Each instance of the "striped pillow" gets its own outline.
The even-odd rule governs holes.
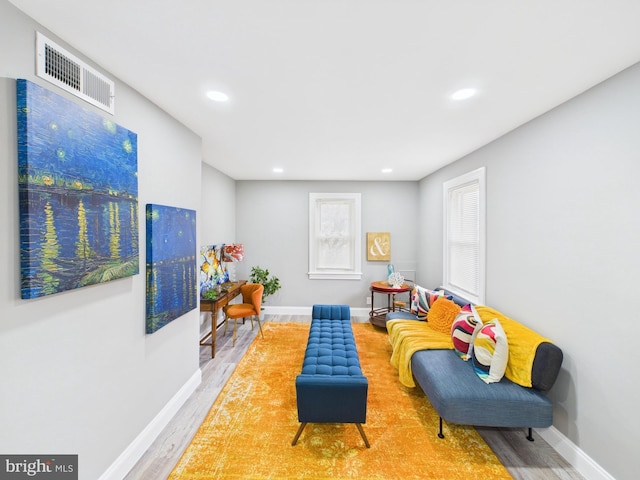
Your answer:
[[[494,319],[484,324],[478,333],[473,343],[472,358],[474,370],[479,377],[487,384],[497,382],[501,380],[505,373],[508,360],[508,344],[506,335],[498,319]]]
[[[428,311],[438,298],[445,297],[451,301],[452,297],[448,296],[441,290],[437,291],[430,290],[416,285],[412,291],[411,300],[411,305],[410,310],[412,314],[423,319],[427,316]]]
[[[481,320],[475,309],[472,305],[468,304],[462,308],[453,323],[451,329],[451,334],[454,350],[460,358],[466,361],[470,358],[473,347],[473,342],[483,325]]]

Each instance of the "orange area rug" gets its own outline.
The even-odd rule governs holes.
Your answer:
[[[365,322],[353,326],[362,369],[369,382],[367,421],[363,426],[372,448],[366,448],[355,424],[308,424],[296,446],[290,446],[298,427],[295,385],[295,378],[300,373],[309,330],[309,323],[267,323],[264,327],[264,339],[257,337],[216,400],[206,418],[169,477],[173,479],[359,479],[508,479],[512,477],[473,427],[445,425],[445,440],[437,437],[438,415],[419,388],[406,388],[399,383],[397,371],[390,365],[391,347],[386,333]]]

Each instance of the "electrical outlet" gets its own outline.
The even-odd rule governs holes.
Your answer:
[[[366,296],[366,305],[371,305],[371,298],[370,296]]]

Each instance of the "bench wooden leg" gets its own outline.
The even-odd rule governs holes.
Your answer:
[[[292,446],[295,446],[299,438],[307,424],[307,422],[302,422],[292,442]]]
[[[301,422],[299,429],[298,429],[292,442],[292,446],[296,445],[298,440],[307,424],[307,422],[303,422],[302,424]],[[361,424],[360,423],[356,423],[356,425],[361,436],[367,448],[370,448],[370,444],[363,429]]]
[[[361,424],[360,423],[356,423],[356,425],[362,437],[366,447],[370,449],[370,445],[363,429]]]

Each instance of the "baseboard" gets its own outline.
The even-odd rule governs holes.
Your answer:
[[[264,313],[272,315],[302,315],[311,316],[312,307],[310,306],[293,307],[289,306],[274,306],[264,305]],[[370,308],[360,307],[351,307],[351,313],[352,317],[369,317]]]
[[[202,380],[202,373],[199,368],[155,417],[123,452],[109,468],[102,474],[99,480],[120,480],[124,478],[148,449],[154,441],[200,384]]]
[[[554,427],[543,429],[535,429],[537,433],[587,480],[615,480],[615,478],[605,471],[602,467],[559,431]]]

